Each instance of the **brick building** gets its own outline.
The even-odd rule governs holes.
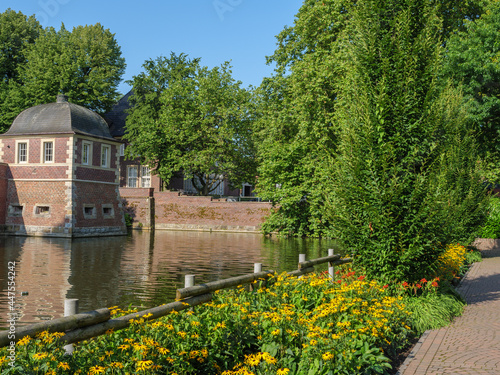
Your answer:
[[[67,97],[59,94],[56,102],[36,106],[23,111],[14,121],[10,129],[0,137],[0,193],[0,225],[7,234],[71,237],[126,234],[126,230],[122,205],[119,193],[119,151],[121,143],[112,137],[106,122],[97,114],[81,106],[68,102]]]

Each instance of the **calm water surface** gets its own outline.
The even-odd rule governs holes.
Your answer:
[[[130,305],[142,308],[151,307],[173,301],[176,289],[183,287],[185,274],[196,274],[196,283],[212,281],[253,272],[253,263],[263,263],[264,270],[289,271],[297,268],[298,254],[305,253],[311,259],[327,255],[327,249],[337,247],[333,241],[319,240],[268,238],[257,234],[168,231],[145,232],[133,231],[128,236],[72,240],[25,237],[0,237],[0,328],[6,328],[8,315],[8,262],[16,262],[15,277],[16,290],[15,301],[20,326],[63,316],[64,298],[77,298],[80,302],[80,312],[117,305],[123,308]]]

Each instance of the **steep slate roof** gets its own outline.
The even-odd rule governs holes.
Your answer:
[[[126,121],[127,115],[126,110],[128,110],[131,106],[129,102],[129,98],[132,94],[132,91],[130,91],[125,95],[112,107],[111,111],[107,113],[103,116],[107,123],[108,123],[110,132],[112,136],[120,138],[124,135],[126,127]]]
[[[86,108],[67,101],[67,96],[63,95],[58,95],[56,103],[52,103],[44,104],[29,108],[19,114],[8,131],[3,134],[7,136],[30,135],[71,134],[78,134],[107,139],[114,140],[109,131],[106,121],[96,113]]]

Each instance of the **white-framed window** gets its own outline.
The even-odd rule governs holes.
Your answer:
[[[127,187],[134,188],[138,187],[137,186],[138,172],[138,167],[136,166],[128,166],[127,169]]]
[[[110,161],[111,147],[108,145],[102,145],[101,148],[101,167],[105,168],[109,168],[110,166]]]
[[[124,156],[125,148],[125,144],[121,144],[119,148],[119,156]]]
[[[43,144],[43,154],[42,159],[44,163],[52,163],[54,160],[54,142],[52,141],[44,141]]]
[[[17,158],[17,163],[27,163],[28,161],[28,142],[19,142],[15,145],[17,145],[17,155],[16,160]]]
[[[150,170],[149,166],[141,166],[141,177],[140,175],[141,181],[141,187],[143,188],[147,188],[151,187],[151,177]]]
[[[91,165],[92,161],[92,143],[83,141],[82,144],[82,164],[85,165]]]

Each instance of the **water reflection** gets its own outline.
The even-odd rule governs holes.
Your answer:
[[[16,305],[20,318],[19,325],[30,324],[37,321],[56,318],[63,315],[64,298],[79,298],[81,312],[103,307],[118,305],[122,307],[131,306],[151,307],[173,300],[176,289],[183,286],[184,274],[195,274],[197,283],[221,279],[253,272],[253,263],[263,263],[263,269],[272,269],[278,272],[295,269],[299,253],[305,253],[309,259],[325,256],[328,248],[336,247],[334,241],[269,238],[254,234],[234,233],[182,232],[159,231],[155,233],[135,231],[124,237],[94,238],[76,240],[16,237],[0,237],[0,327],[5,327],[8,312],[7,283],[8,262],[16,261]]]

